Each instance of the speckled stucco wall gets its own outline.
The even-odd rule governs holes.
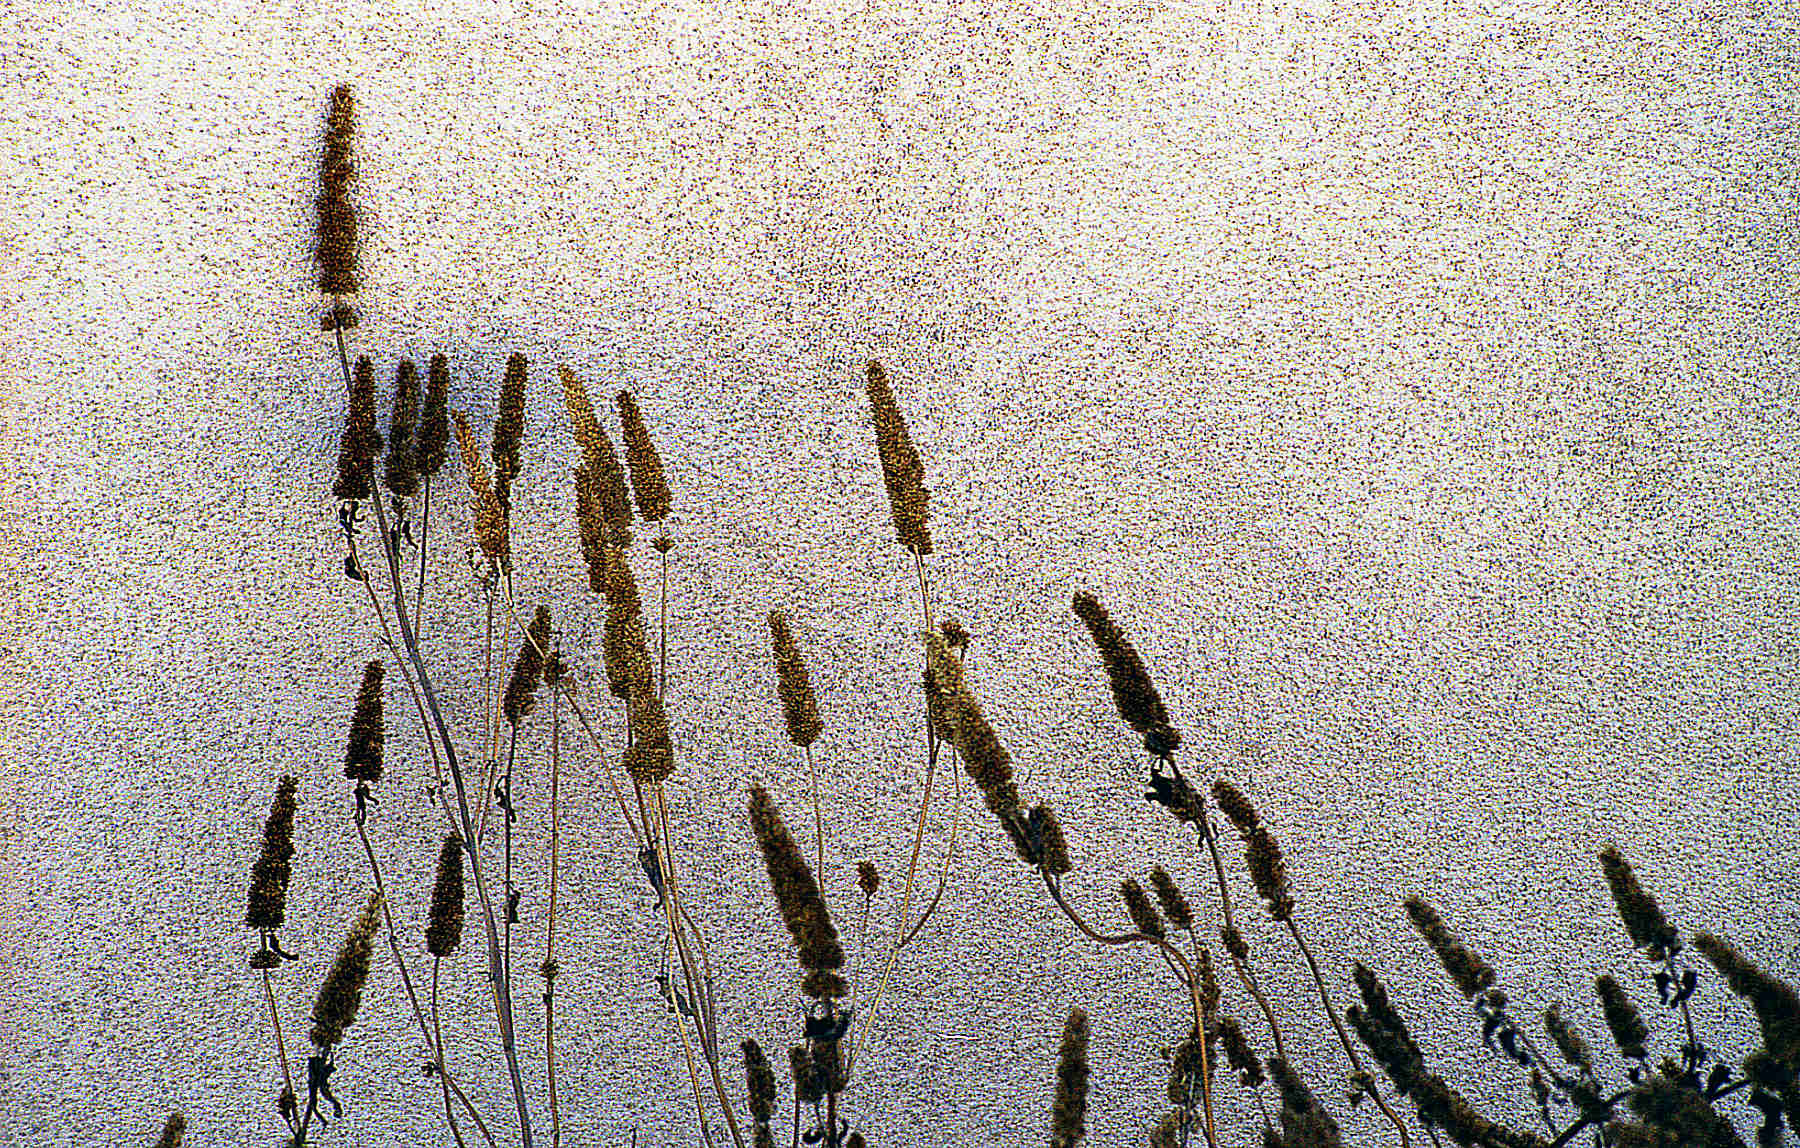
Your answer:
[[[367,290],[355,341],[388,380],[400,355],[449,354],[455,402],[486,427],[506,354],[533,361],[518,514],[519,594],[550,605],[571,648],[587,651],[599,613],[581,590],[555,363],[642,396],[676,488],[669,701],[682,761],[672,793],[688,887],[713,944],[724,1037],[783,1049],[795,1026],[796,976],[742,813],[747,782],[764,778],[802,826],[802,776],[782,740],[762,615],[791,610],[824,698],[829,887],[854,935],[850,865],[868,857],[897,885],[921,792],[914,587],[890,529],[856,369],[871,354],[889,363],[932,487],[938,600],[976,633],[971,675],[1033,798],[1061,809],[1078,857],[1072,899],[1117,928],[1116,881],[1161,860],[1199,897],[1203,855],[1141,796],[1144,771],[1067,601],[1092,588],[1140,644],[1186,737],[1189,767],[1238,778],[1286,844],[1304,921],[1340,994],[1353,959],[1381,969],[1444,1076],[1521,1127],[1530,1118],[1521,1079],[1478,1045],[1476,1023],[1406,925],[1399,898],[1423,890],[1496,966],[1526,1013],[1558,1000],[1603,1044],[1590,978],[1612,970],[1654,1003],[1599,881],[1595,851],[1617,840],[1682,928],[1721,931],[1785,977],[1800,976],[1796,816],[1796,139],[1793,6],[1717,3],[869,4],[561,5],[34,5],[0,12],[0,133],[5,685],[0,807],[0,1144],[144,1144],[176,1106],[200,1145],[277,1144],[272,1044],[240,917],[258,826],[282,771],[303,781],[289,941],[303,956],[276,979],[290,1041],[368,875],[348,824],[340,761],[356,673],[381,648],[343,559],[328,491],[344,400],[309,278],[308,221],[325,92],[347,79],[360,95]],[[850,1106],[878,1147],[1044,1143],[1055,1039],[1071,1004],[1094,1015],[1093,1144],[1139,1144],[1161,1106],[1161,1050],[1181,1031],[1180,1001],[1159,961],[1079,941],[965,789],[957,859],[940,912],[902,959]],[[690,1093],[656,990],[656,918],[592,752],[569,748],[559,1052],[566,1145],[696,1144]],[[447,1141],[386,950],[334,1079],[348,1110],[316,1143],[379,1146]],[[473,739],[481,612],[461,495],[439,508],[425,646],[461,737]],[[436,837],[420,733],[396,689],[376,838],[414,955]],[[1344,1069],[1286,945],[1236,878],[1257,956],[1305,1071],[1359,1145],[1393,1142],[1378,1121],[1341,1103]],[[508,1113],[476,957],[446,972],[456,1064],[498,1130]],[[520,839],[526,953],[543,943],[544,715],[527,725]],[[1739,1048],[1752,1030],[1713,980],[1700,999],[1703,1031]],[[1246,1094],[1222,1089],[1224,1144],[1254,1142]],[[525,1056],[544,1123],[536,1012]]]

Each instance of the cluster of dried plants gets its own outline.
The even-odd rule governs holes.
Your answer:
[[[350,1036],[381,936],[440,1083],[445,1125],[458,1146],[542,1139],[558,1145],[567,1119],[557,1083],[556,998],[562,760],[570,737],[602,767],[622,846],[655,893],[669,1031],[689,1081],[697,1139],[716,1144],[715,1112],[735,1148],[806,1145],[861,1148],[879,1131],[856,1126],[849,1089],[900,960],[940,906],[956,857],[965,774],[1023,866],[1077,935],[1108,949],[1152,951],[1172,978],[1182,1017],[1169,1058],[1166,1113],[1092,1113],[1088,1103],[1089,1016],[1076,1002],[1044,1075],[1055,1087],[1044,1135],[1053,1148],[1075,1148],[1094,1121],[1156,1146],[1250,1144],[1287,1148],[1424,1141],[1493,1148],[1743,1146],[1737,1126],[1757,1115],[1760,1148],[1779,1145],[1800,1122],[1800,997],[1729,944],[1705,933],[1684,940],[1614,848],[1599,858],[1628,936],[1680,1038],[1672,1056],[1653,1053],[1649,1025],[1624,982],[1604,974],[1594,984],[1622,1069],[1607,1063],[1556,1006],[1535,1020],[1517,1014],[1497,975],[1422,898],[1407,899],[1405,914],[1473,1008],[1483,1042],[1527,1087],[1544,1128],[1516,1129],[1485,1116],[1428,1065],[1378,974],[1362,965],[1328,968],[1309,938],[1281,845],[1248,796],[1226,777],[1202,781],[1178,758],[1183,741],[1138,651],[1096,596],[1076,595],[1072,614],[1090,635],[1122,721],[1143,741],[1147,801],[1192,833],[1208,896],[1197,906],[1163,863],[1117,883],[1124,926],[1106,923],[1107,905],[1082,906],[1070,840],[1051,806],[1021,793],[1004,740],[978,698],[968,628],[942,615],[933,592],[926,472],[886,370],[870,361],[866,379],[876,457],[889,494],[894,532],[919,595],[923,784],[886,951],[862,958],[882,879],[871,860],[857,864],[859,904],[833,916],[821,885],[828,827],[815,762],[826,727],[792,620],[779,609],[768,613],[773,673],[813,840],[797,839],[769,786],[749,785],[745,832],[762,851],[776,917],[794,942],[800,998],[783,1082],[754,1034],[728,1042],[718,1025],[720,979],[702,905],[690,896],[667,788],[680,770],[666,711],[671,492],[642,407],[628,391],[616,395],[623,461],[577,373],[560,366],[557,377],[577,448],[574,537],[603,617],[604,684],[577,680],[550,609],[516,601],[511,528],[530,366],[519,354],[508,359],[487,451],[462,412],[448,410],[449,364],[397,365],[387,434],[381,434],[372,359],[348,352],[358,292],[353,100],[343,87],[331,95],[318,204],[318,281],[348,400],[335,486],[346,576],[366,602],[383,658],[368,663],[355,693],[344,764],[350,822],[367,858],[371,890],[320,982],[303,1062],[291,1055],[271,977],[297,956],[282,947],[286,893],[295,855],[296,779],[280,778],[251,871],[245,926],[255,931],[279,1079],[274,1107],[294,1148],[344,1112],[335,1054]],[[486,608],[480,736],[472,746],[453,739],[420,639],[434,479],[446,461],[453,428],[468,486],[472,535]],[[424,937],[402,936],[369,832],[386,742],[385,695],[398,684],[427,750],[442,830]],[[485,1113],[464,1092],[439,1013],[441,965],[464,958],[465,914],[473,909],[512,1109]],[[516,995],[515,936],[523,897],[515,879],[515,784],[526,770],[547,773],[549,854],[544,895],[540,1006],[531,1016]],[[1242,925],[1239,881],[1249,885],[1313,985],[1311,1006],[1343,1055],[1340,1064],[1297,1065],[1261,977],[1279,954],[1253,954]],[[1694,950],[1756,1014],[1764,1045],[1735,1059],[1703,1044],[1692,1016],[1701,986]],[[1248,1089],[1259,1116],[1251,1127],[1222,1127],[1216,1107],[1224,1087]],[[657,591],[648,610],[632,563],[636,530],[652,535]],[[518,1055],[525,1025],[542,1022],[542,1084],[525,1080]],[[942,792],[941,766],[955,788],[946,836],[927,856],[929,813]],[[1310,1087],[1307,1076],[1349,1081],[1347,1108]],[[1215,806],[1241,847],[1241,876],[1226,862],[1232,843],[1212,816]],[[547,707],[548,744],[520,732]],[[516,648],[505,684],[494,671],[497,648]],[[853,958],[837,922],[858,918]],[[1208,939],[1215,933],[1230,973],[1222,979]],[[174,1116],[161,1142],[179,1143],[186,1123]],[[414,979],[423,954],[432,960],[427,992]]]

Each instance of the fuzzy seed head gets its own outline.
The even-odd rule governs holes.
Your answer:
[[[1249,948],[1240,930],[1234,925],[1223,925],[1220,930],[1222,944],[1237,962],[1247,961],[1249,953]]]
[[[635,399],[629,391],[621,390],[615,398],[621,418],[627,463],[639,513],[645,521],[654,523],[666,519],[672,503],[662,463]]]
[[[1217,1023],[1217,1033],[1229,1064],[1238,1073],[1240,1082],[1244,1087],[1257,1088],[1266,1078],[1261,1061],[1249,1043],[1239,1023],[1231,1016],[1220,1017]]]
[[[1784,1065],[1790,1074],[1800,1072],[1800,996],[1793,987],[1777,979],[1730,944],[1707,932],[1695,936],[1695,945],[1726,979],[1731,992],[1749,1002],[1758,1017],[1767,1054]]]
[[[380,782],[383,771],[383,752],[385,736],[382,695],[384,676],[384,664],[378,660],[367,663],[355,703],[345,761],[344,774],[346,778],[365,783]]]
[[[1137,931],[1149,937],[1163,939],[1166,935],[1166,926],[1145,891],[1136,879],[1128,878],[1121,883],[1120,890],[1129,914]]]
[[[597,419],[584,385],[578,376],[566,366],[558,369],[564,392],[565,405],[577,442],[583,453],[583,464],[593,477],[599,497],[598,507],[612,545],[624,547],[631,544],[632,509],[625,474],[611,440]]]
[[[878,452],[889,497],[898,540],[902,546],[918,555],[931,554],[932,546],[928,526],[928,493],[924,484],[923,469],[883,367],[872,359],[867,366],[867,391],[871,406]]]
[[[1150,876],[1151,882],[1164,916],[1176,927],[1182,929],[1193,929],[1194,917],[1191,906],[1182,891],[1164,867],[1158,865],[1152,868]]]
[[[455,411],[452,416],[472,496],[474,529],[478,543],[485,557],[491,561],[504,562],[510,555],[507,517],[496,495],[491,481],[466,419],[462,412]]]
[[[359,290],[357,217],[348,193],[355,175],[353,148],[355,133],[355,103],[348,84],[340,84],[332,91],[320,167],[320,189],[316,200],[317,224],[315,238],[315,259],[319,268],[319,291],[329,296],[355,295]]]
[[[362,911],[354,921],[316,998],[312,1015],[311,1041],[322,1053],[338,1044],[356,1015],[370,970],[373,952],[373,939],[378,926],[381,900],[378,894],[371,894]]]
[[[271,930],[279,928],[285,921],[285,901],[291,876],[291,861],[295,853],[292,841],[293,822],[296,810],[297,778],[284,775],[279,781],[271,807],[264,824],[261,850],[251,872],[248,909],[244,921],[246,927]]]
[[[1596,978],[1595,986],[1608,1028],[1621,1052],[1628,1057],[1643,1061],[1647,1056],[1646,1044],[1649,1034],[1637,1007],[1617,980],[1610,975],[1602,975]]]
[[[1413,925],[1440,960],[1449,976],[1468,999],[1472,1000],[1495,984],[1495,971],[1449,930],[1436,910],[1421,898],[1414,896],[1406,899],[1405,908]]]
[[[758,784],[751,788],[749,807],[750,820],[780,913],[798,949],[802,969],[835,972],[843,967],[844,954],[814,875],[766,789]],[[818,991],[832,986],[810,980],[803,988],[816,997],[829,995]]]
[[[1025,821],[1008,754],[965,684],[962,666],[941,634],[926,633],[927,661],[925,684],[928,705],[940,735],[950,742],[962,759],[967,773],[982,791],[985,802],[1011,836],[1021,857],[1030,865],[1038,863],[1023,828]]]
[[[767,1125],[773,1117],[777,1088],[772,1066],[758,1043],[753,1039],[746,1039],[741,1046],[745,1063],[747,1094],[752,1118],[758,1125]]]
[[[409,360],[403,360],[397,368],[384,471],[384,485],[397,498],[410,498],[418,492],[417,450],[415,439],[418,427],[420,397],[417,367]]]
[[[1213,794],[1216,803],[1241,835],[1249,835],[1261,822],[1254,807],[1240,790],[1229,781],[1221,778],[1214,781]]]
[[[521,469],[521,449],[528,364],[525,355],[515,352],[509,356],[500,391],[491,449],[494,464],[496,497],[504,510],[510,512],[510,490]]]
[[[174,1112],[167,1118],[158,1142],[158,1148],[180,1148],[184,1142],[187,1126],[186,1118],[182,1113]]]
[[[1170,725],[1168,714],[1140,655],[1111,618],[1107,611],[1091,593],[1080,593],[1073,598],[1073,610],[1087,627],[1098,649],[1113,692],[1117,709],[1128,726],[1144,736],[1157,756],[1167,756],[1179,746],[1180,736]]]
[[[1620,916],[1636,948],[1643,949],[1651,960],[1660,961],[1679,952],[1682,947],[1679,934],[1667,919],[1655,898],[1641,887],[1632,868],[1617,848],[1609,846],[1599,854],[1603,871]]]
[[[865,897],[871,899],[875,896],[880,884],[880,875],[874,864],[865,860],[858,863],[858,885]]]
[[[1072,1148],[1085,1136],[1090,1068],[1088,1054],[1090,1028],[1087,1013],[1078,1007],[1071,1010],[1065,1023],[1059,1050],[1056,1085],[1052,1110],[1050,1148]]]
[[[427,951],[435,957],[442,958],[451,956],[460,943],[464,921],[465,886],[464,877],[464,844],[460,834],[453,831],[446,836],[439,854],[426,934]]]
[[[537,689],[541,683],[544,663],[542,651],[547,650],[550,642],[551,618],[547,607],[539,604],[528,630],[528,637],[521,643],[503,699],[503,713],[509,723],[516,727],[535,707]]]
[[[1566,1063],[1590,1074],[1594,1071],[1591,1051],[1586,1040],[1562,1014],[1559,1005],[1553,1004],[1544,1011],[1543,1018],[1546,1030]]]
[[[1067,840],[1056,815],[1049,805],[1041,803],[1032,809],[1028,823],[1033,844],[1039,853],[1043,866],[1049,874],[1059,876],[1073,871],[1073,865]]]
[[[822,731],[817,702],[806,666],[785,615],[779,611],[771,611],[768,616],[778,680],[778,690],[790,739],[795,746],[808,747],[814,743]]]
[[[372,492],[373,463],[384,442],[377,429],[374,373],[368,356],[359,357],[355,367],[344,430],[341,439],[337,478],[333,488],[334,497],[345,502],[369,497]]]
[[[440,353],[432,356],[428,369],[426,389],[418,431],[414,441],[415,469],[420,475],[435,476],[445,463],[450,432],[447,407],[449,374],[446,356]]]
[[[1283,854],[1274,836],[1264,827],[1260,825],[1246,837],[1246,864],[1253,884],[1263,898],[1273,920],[1285,922],[1291,920],[1295,905]]]

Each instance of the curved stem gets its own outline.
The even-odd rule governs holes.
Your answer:
[[[1368,1083],[1364,1089],[1395,1128],[1403,1148],[1408,1148],[1410,1139],[1402,1121],[1387,1102],[1373,1078],[1366,1070],[1331,1000],[1316,959],[1294,921],[1290,917],[1284,922],[1295,940],[1306,961],[1326,1012],[1354,1069]]]

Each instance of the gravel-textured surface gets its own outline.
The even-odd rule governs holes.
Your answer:
[[[1068,600],[1085,587],[1109,603],[1161,682],[1195,773],[1238,778],[1285,843],[1304,922],[1343,1001],[1352,959],[1379,967],[1445,1077],[1522,1126],[1527,1096],[1405,922],[1400,897],[1422,890],[1496,967],[1525,1016],[1557,1000],[1605,1047],[1590,978],[1611,970],[1655,1004],[1599,879],[1596,850],[1618,841],[1681,928],[1718,930],[1786,978],[1800,977],[1796,828],[1797,508],[1795,16],[1792,6],[1713,3],[910,4],[244,6],[35,4],[1,12],[0,423],[6,745],[0,756],[0,1144],[142,1144],[179,1107],[197,1145],[277,1144],[273,1042],[241,915],[259,825],[279,774],[301,777],[299,849],[277,994],[291,1048],[303,1046],[310,997],[368,883],[339,774],[354,683],[381,647],[328,500],[344,397],[309,268],[309,219],[326,91],[345,79],[358,91],[367,289],[353,346],[374,356],[385,390],[399,356],[450,355],[455,401],[485,433],[506,354],[532,357],[524,469],[517,498],[520,597],[547,602],[585,669],[600,615],[582,588],[556,363],[641,396],[675,487],[669,706],[682,762],[671,792],[690,898],[711,939],[726,1050],[753,1034],[780,1060],[796,1027],[796,975],[743,814],[746,783],[766,779],[808,843],[803,773],[783,743],[763,614],[790,610],[823,698],[829,893],[854,938],[853,862],[873,858],[887,877],[871,939],[889,939],[922,771],[916,583],[893,538],[857,372],[871,354],[888,364],[932,487],[935,594],[976,636],[970,675],[1034,799],[1058,805],[1077,853],[1072,899],[1116,930],[1118,879],[1162,860],[1204,905],[1204,855],[1142,796],[1145,770]],[[1180,1035],[1183,1002],[1158,959],[1079,941],[965,787],[957,858],[939,914],[900,961],[850,1108],[876,1147],[1043,1143],[1061,1018],[1077,1003],[1093,1014],[1092,1144],[1136,1145],[1163,1106],[1160,1052]],[[696,1144],[691,1095],[657,989],[656,917],[594,754],[567,732],[558,1055],[566,1145]],[[314,1143],[377,1146],[448,1142],[386,946],[333,1080],[348,1109]],[[417,978],[430,979],[417,937],[438,836],[419,727],[392,673],[388,773],[372,822]],[[426,652],[472,759],[483,607],[467,565],[467,491],[449,470],[434,509]],[[1229,838],[1238,903],[1300,1064],[1358,1145],[1394,1142],[1377,1120],[1342,1103],[1344,1070],[1288,943],[1256,908]],[[540,1132],[547,710],[521,738],[522,1025]],[[469,948],[444,980],[457,1069],[500,1133],[509,1117],[478,954]],[[1696,1009],[1705,1033],[1747,1052],[1746,1012],[1708,976]],[[1253,1143],[1247,1095],[1223,1088],[1224,1144]],[[1226,1007],[1256,1018],[1229,977]]]

